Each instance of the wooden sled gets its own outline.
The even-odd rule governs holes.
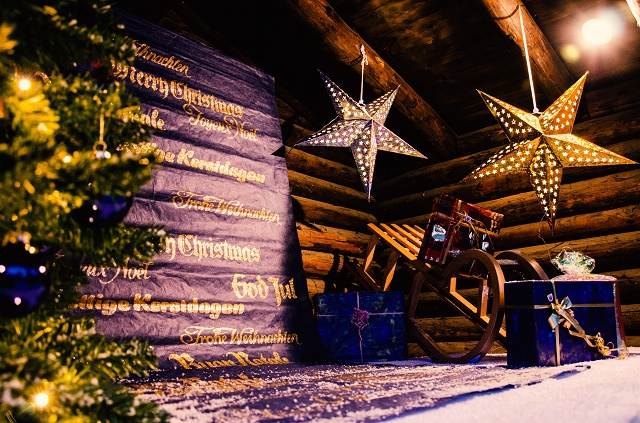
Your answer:
[[[417,259],[421,244],[424,237],[424,229],[416,225],[398,224],[377,224],[369,223],[368,227],[372,232],[363,263],[350,266],[350,270],[365,289],[377,291],[388,291],[398,264],[405,267],[414,275],[409,297],[407,314],[408,330],[422,349],[435,361],[449,363],[465,363],[478,360],[487,353],[495,341],[505,346],[506,333],[503,327],[504,313],[504,285],[505,279],[503,268],[508,267],[510,278],[543,280],[549,279],[538,263],[517,250],[504,251],[494,257],[486,252],[478,249],[464,251],[445,265],[424,262]],[[482,332],[480,339],[470,350],[462,354],[451,354],[445,351],[418,323],[415,316],[421,291],[423,287],[435,293],[458,313],[476,325]],[[390,248],[385,267],[381,271],[381,276],[375,277],[371,272],[375,250],[380,244]]]

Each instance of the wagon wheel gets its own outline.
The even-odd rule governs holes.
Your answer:
[[[456,363],[465,363],[479,360],[488,352],[499,334],[504,317],[504,298],[503,285],[505,281],[503,273],[497,260],[485,251],[473,249],[462,252],[444,268],[440,277],[434,278],[432,269],[418,264],[418,271],[413,282],[411,303],[408,314],[409,328],[420,346],[437,362]],[[461,354],[449,354],[428,334],[418,325],[414,316],[420,291],[423,284],[435,292],[458,312],[477,326],[482,332],[480,339],[468,352]],[[469,287],[475,285],[475,289]]]
[[[509,250],[498,253],[495,258],[496,258],[501,266],[506,280],[525,280],[529,279],[536,280],[549,280],[548,276],[539,263],[527,255],[517,250]],[[517,273],[518,278],[512,277],[514,276],[507,278],[507,273],[504,269],[512,263],[516,264],[518,268]]]

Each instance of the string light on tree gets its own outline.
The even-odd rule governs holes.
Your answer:
[[[35,405],[39,408],[43,408],[47,406],[49,402],[49,395],[46,393],[42,392],[37,394],[34,397],[34,401]]]
[[[349,147],[356,162],[357,168],[368,200],[370,200],[377,151],[381,150],[423,158],[427,158],[384,126],[384,124],[399,87],[383,95],[371,103],[365,104],[362,98],[364,67],[368,62],[362,46],[362,73],[360,99],[358,103],[354,100],[321,72],[320,75],[331,98],[334,108],[338,115],[336,119],[319,131],[298,142],[295,146]]]
[[[82,226],[69,217],[70,211],[104,191],[114,195],[138,192],[151,178],[152,152],[114,154],[109,160],[104,150],[100,159],[93,147],[97,130],[95,126],[100,107],[94,101],[96,94],[105,90],[105,116],[114,116],[119,109],[139,109],[139,103],[124,85],[116,86],[97,72],[68,72],[74,64],[89,56],[109,67],[111,63],[134,64],[135,50],[125,28],[106,0],[91,1],[65,0],[45,4],[7,0],[0,9],[0,181],[0,309],[0,384],[3,388],[0,415],[8,422],[132,421],[161,423],[169,420],[169,416],[154,404],[142,401],[114,384],[116,378],[143,374],[157,365],[157,358],[149,345],[141,340],[110,340],[96,331],[95,321],[91,316],[67,312],[78,296],[78,288],[87,284],[87,276],[80,264],[85,262],[98,266],[121,266],[130,260],[149,261],[162,249],[164,230],[150,225],[115,225],[96,230]],[[114,119],[108,127],[110,140],[125,140],[129,144],[147,143],[151,134],[140,122],[122,122]],[[33,27],[46,35],[33,38]]]

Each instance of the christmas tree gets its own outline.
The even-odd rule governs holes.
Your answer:
[[[149,344],[135,339],[110,340],[95,332],[94,319],[72,310],[87,279],[82,266],[123,266],[127,260],[149,260],[163,247],[163,228],[127,226],[122,220],[137,190],[150,180],[154,161],[153,151],[136,148],[150,138],[149,129],[132,116],[140,112],[137,100],[110,77],[113,63],[133,64],[134,52],[131,40],[109,4],[102,1],[8,1],[0,9],[0,418],[12,422],[131,422],[165,421],[169,418],[153,404],[140,402],[116,379],[143,374],[158,363]]]

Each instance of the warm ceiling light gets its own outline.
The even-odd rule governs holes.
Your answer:
[[[582,27],[582,31],[583,35],[588,42],[595,45],[603,45],[608,43],[612,38],[613,33],[611,27],[605,22],[601,20],[597,19],[591,19],[584,23]]]

